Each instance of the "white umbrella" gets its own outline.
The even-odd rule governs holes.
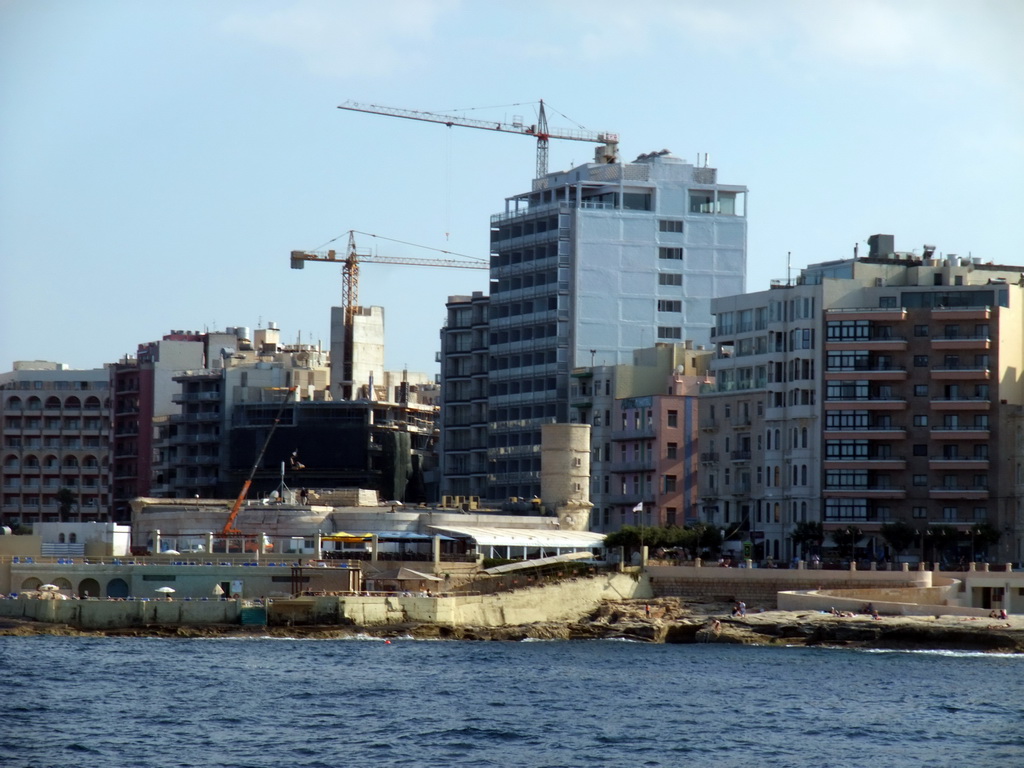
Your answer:
[[[216,596],[222,596],[224,593],[224,589],[218,582],[213,589],[213,594]]]
[[[156,589],[155,591],[166,594],[170,594],[175,592],[175,589],[168,586],[164,586]]]
[[[44,584],[37,588],[41,591],[48,591],[52,592],[59,591],[60,587],[54,584]]]

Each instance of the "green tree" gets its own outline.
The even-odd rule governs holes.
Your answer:
[[[810,522],[797,522],[790,536],[794,543],[799,546],[801,555],[808,554],[809,547],[820,547],[824,539],[823,523],[812,521]]]
[[[910,525],[904,521],[900,520],[892,523],[888,523],[882,526],[881,531],[881,535],[888,545],[897,555],[904,552],[913,545],[918,535],[917,531]]]

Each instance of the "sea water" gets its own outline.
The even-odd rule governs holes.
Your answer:
[[[66,766],[208,767],[467,766],[754,766],[817,767],[1024,766],[1024,656],[701,645],[654,645],[616,641],[542,642],[473,642],[361,639],[342,640],[93,638],[40,636],[0,638],[0,767],[15,768]]]

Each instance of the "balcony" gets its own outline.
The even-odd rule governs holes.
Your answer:
[[[943,486],[929,489],[929,498],[937,500],[981,500],[989,498],[989,488],[976,486]]]
[[[990,401],[986,398],[973,398],[961,397],[959,398],[933,398],[930,402],[931,409],[937,411],[967,411],[990,410]]]
[[[700,455],[700,459],[701,463],[710,464],[719,462],[719,452],[702,452]]]
[[[751,458],[751,450],[735,450],[730,453],[731,462],[748,462]]]
[[[887,486],[862,486],[858,487],[846,486],[826,486],[823,490],[823,495],[827,497],[838,498],[897,499],[906,499],[906,489]]]
[[[888,365],[867,365],[865,366],[849,366],[828,368],[825,372],[825,381],[846,380],[853,379],[871,381],[904,381],[907,377],[907,372],[905,368]]]
[[[973,337],[965,336],[933,337],[931,340],[931,348],[936,351],[951,350],[989,350],[991,347],[991,339],[987,336],[977,336]]]
[[[852,457],[843,459],[827,458],[824,462],[824,469],[843,470],[904,470],[906,466],[906,459],[901,457]]]
[[[211,392],[177,393],[172,396],[172,402],[178,404],[208,402],[220,402],[222,395],[217,391]]]
[[[612,441],[625,441],[647,439],[652,439],[656,437],[655,429],[653,425],[649,425],[636,428],[637,429],[615,430],[612,433]]]
[[[826,351],[833,350],[856,349],[863,349],[869,351],[902,351],[906,349],[908,343],[906,337],[893,337],[878,336],[869,338],[849,339],[827,339],[825,345]]]
[[[986,320],[990,319],[990,307],[936,307],[932,309],[931,315],[934,320],[947,320],[951,321],[972,320]]]
[[[650,458],[627,461],[614,462],[608,470],[612,473],[628,473],[653,471],[655,467],[655,462],[653,457]]]
[[[986,367],[964,366],[962,367],[936,367],[931,369],[931,377],[934,380],[947,381],[967,381],[988,380],[990,377],[990,370]]]
[[[930,431],[930,438],[937,440],[988,440],[991,434],[990,429],[986,426],[968,425],[970,426],[951,426],[933,427]]]
[[[906,399],[888,398],[855,397],[846,399],[839,398],[825,400],[825,410],[849,410],[853,409],[862,410],[887,411],[904,410],[907,406]]]
[[[831,309],[826,314],[825,320],[864,320],[881,321],[891,323],[906,320],[906,310],[901,307],[884,308],[880,307],[863,307],[858,308]]]
[[[829,439],[851,439],[874,440],[901,440],[906,438],[906,430],[901,427],[882,427],[878,426],[856,427],[830,427],[826,426],[824,430],[824,438]]]
[[[986,457],[951,457],[939,456],[929,458],[929,469],[936,470],[964,470],[987,471],[990,466],[990,460]]]

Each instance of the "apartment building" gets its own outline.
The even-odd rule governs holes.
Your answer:
[[[110,375],[107,369],[76,370],[59,363],[43,361],[20,361],[14,363],[13,370],[0,375],[0,424],[2,428],[2,456],[0,460],[1,524],[14,528],[44,522],[85,522],[106,520],[110,502],[109,465],[109,431],[111,408]]]
[[[693,348],[692,342],[661,345],[634,351],[632,363],[613,366],[603,365],[573,369],[570,392],[571,422],[591,425],[591,478],[590,497],[594,507],[591,517],[591,530],[608,532],[620,529],[624,525],[683,525],[698,520],[698,403],[700,388],[711,380],[706,375],[712,352]]]
[[[853,525],[863,533],[858,550],[870,558],[893,557],[879,531],[885,523],[903,520],[920,532],[920,542],[908,554],[923,557],[932,527],[949,525],[965,533],[981,522],[999,530],[998,554],[1005,559],[1021,561],[1024,520],[1019,500],[1024,480],[1024,385],[1019,374],[1024,356],[1024,267],[998,265],[952,255],[941,257],[928,245],[919,253],[895,252],[892,236],[875,235],[869,256],[811,265],[795,281],[775,284],[769,291],[715,300],[716,383],[701,402],[702,511],[705,518],[738,538],[754,543],[757,556],[787,559],[798,553],[790,537],[796,522],[822,521],[826,532]]]

